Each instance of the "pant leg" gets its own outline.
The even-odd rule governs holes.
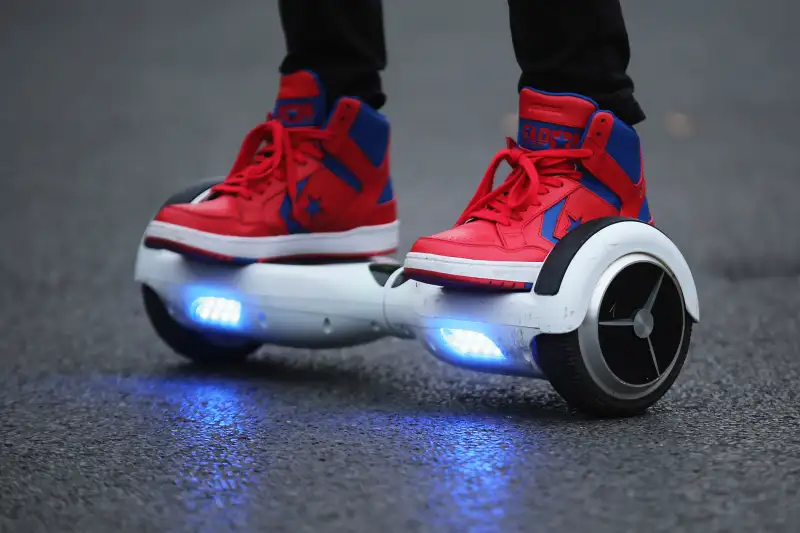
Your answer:
[[[325,85],[329,106],[340,96],[353,96],[362,99],[377,109],[385,103],[386,98],[382,89],[380,73],[387,66],[383,22],[382,0],[279,0],[279,10],[287,48],[287,53],[280,67],[280,73],[287,74],[302,70],[313,70]]]
[[[630,56],[629,41],[619,0],[508,0],[512,40],[517,60],[522,70],[518,88],[528,86],[550,92],[573,92],[593,98],[601,108],[611,111],[628,124],[633,125],[644,120],[645,115],[633,95],[634,85],[627,72]]]

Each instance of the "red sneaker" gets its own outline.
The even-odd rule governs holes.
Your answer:
[[[223,183],[214,187],[207,199],[195,204],[181,204],[164,207],[149,225],[145,234],[145,245],[238,262],[271,261],[305,257],[321,258],[366,257],[391,253],[397,248],[399,225],[389,171],[390,126],[386,118],[364,103],[352,98],[340,98],[329,116],[326,112],[324,90],[314,73],[300,72],[282,78],[274,112],[247,135],[231,171]]]
[[[607,111],[599,111],[596,104],[587,98],[570,94],[549,94],[526,88],[521,92],[518,144],[508,138],[508,147],[496,155],[473,198],[452,229],[417,240],[405,260],[405,273],[409,278],[441,286],[468,286],[512,290],[530,290],[534,272],[557,242],[570,230],[591,219],[619,215],[637,218],[648,223],[652,222],[646,198],[639,137],[635,131]],[[503,184],[493,190],[494,173],[504,160],[510,164],[512,171]]]

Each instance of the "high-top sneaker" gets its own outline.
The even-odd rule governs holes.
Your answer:
[[[496,155],[472,199],[452,229],[416,241],[405,261],[405,273],[410,278],[437,285],[474,286],[512,290],[530,290],[531,264],[542,263],[555,244],[571,230],[586,221],[601,217],[621,215],[652,223],[646,198],[639,138],[635,130],[607,111],[598,110],[597,104],[588,98],[572,94],[550,94],[526,88],[520,94],[518,141],[508,139],[507,147]],[[513,168],[503,184],[494,189],[494,173],[504,160]]]
[[[390,126],[386,118],[360,100],[341,97],[329,114],[326,109],[324,89],[314,73],[304,71],[282,77],[274,111],[246,136],[234,165],[224,182],[214,187],[205,199],[197,203],[165,206],[146,229],[145,245],[236,262],[274,261],[298,258],[369,257],[393,252],[397,248],[399,227],[395,198],[389,175]]]

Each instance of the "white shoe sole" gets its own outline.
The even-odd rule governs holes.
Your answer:
[[[430,273],[436,278],[436,274],[457,279],[462,278],[471,278],[491,282],[535,283],[542,265],[542,262],[520,262],[476,260],[451,257],[425,253],[411,252],[405,257],[404,268],[419,272]]]
[[[355,257],[385,254],[397,250],[399,239],[399,221],[381,225],[361,227],[342,232],[296,234],[290,235],[263,237],[239,237],[214,234],[159,221],[151,221],[145,232],[145,239],[152,239],[203,252],[237,259],[258,260],[274,260],[284,258],[310,256]]]

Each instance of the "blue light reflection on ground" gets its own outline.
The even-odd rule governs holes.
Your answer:
[[[424,439],[419,448],[421,455],[417,458],[423,478],[414,480],[420,490],[427,492],[428,502],[419,519],[422,523],[435,525],[440,531],[464,531],[479,533],[502,531],[504,522],[513,523],[512,515],[523,505],[519,493],[512,488],[521,479],[535,476],[536,444],[531,438],[534,434],[520,426],[519,422],[503,418],[476,416],[425,415],[403,423],[399,427],[424,427],[424,432],[399,438]],[[453,513],[454,508],[460,512]]]
[[[183,390],[180,408],[181,417],[189,423],[174,429],[173,434],[187,450],[185,456],[189,458],[175,482],[182,490],[182,499],[188,513],[197,522],[195,526],[202,531],[217,532],[221,523],[226,523],[232,526],[241,525],[248,523],[247,510],[252,504],[248,499],[248,488],[256,482],[263,468],[255,462],[251,454],[248,436],[250,423],[242,400],[239,396],[241,389],[234,385],[219,384],[194,384]]]
[[[431,487],[435,491],[432,498],[442,500],[462,510],[460,516],[453,516],[448,520],[450,528],[457,524],[472,532],[481,524],[491,525],[505,514],[505,505],[508,499],[508,484],[509,476],[507,456],[509,443],[503,438],[498,439],[496,428],[482,422],[468,419],[453,419],[438,424],[435,440],[439,457],[442,467],[435,479],[438,486]]]

